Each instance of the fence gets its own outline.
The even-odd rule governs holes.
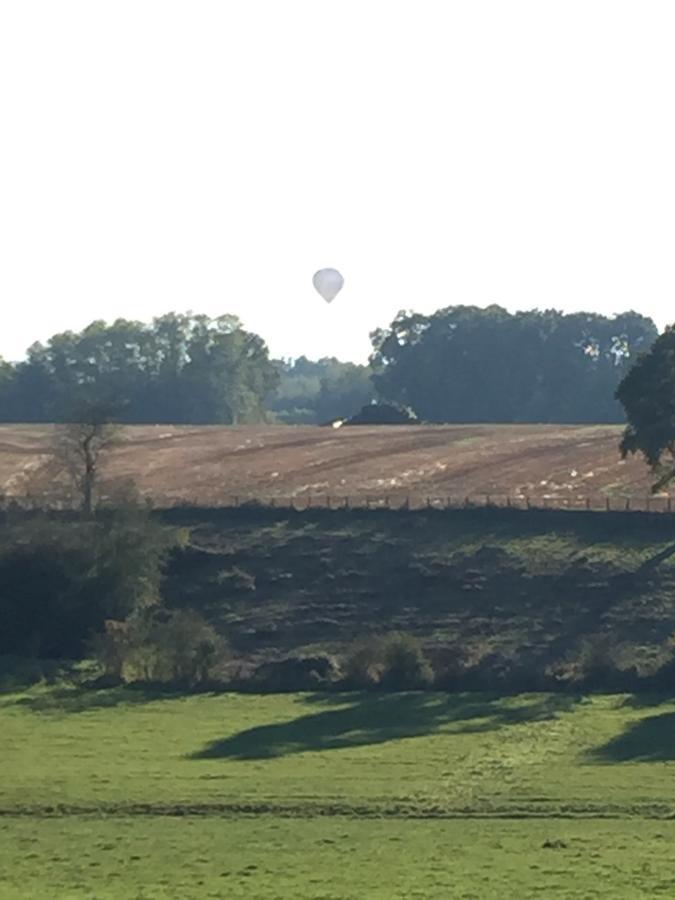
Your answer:
[[[390,495],[362,494],[352,495],[302,494],[291,496],[268,496],[234,495],[217,498],[211,497],[205,506],[220,508],[248,508],[260,507],[305,511],[315,509],[343,510],[348,509],[378,509],[397,510],[498,508],[503,509],[549,509],[617,512],[647,512],[670,513],[675,512],[675,505],[670,495],[646,496],[627,495],[623,496],[598,495],[563,497],[487,494],[440,496],[415,494],[405,495]],[[202,506],[193,498],[167,498],[163,501],[158,498],[157,507]]]
[[[274,495],[227,495],[202,497],[196,492],[188,497],[172,496],[153,496],[153,506],[158,509],[182,507],[218,508],[261,508],[305,511],[314,509],[335,510],[353,509],[420,510],[426,509],[443,510],[476,509],[480,508],[558,510],[675,513],[675,505],[670,495],[643,496],[633,495],[591,495],[563,497],[537,495],[463,494],[442,496],[417,494],[395,495],[360,494],[348,495],[310,494],[304,493],[290,496]],[[44,494],[38,497],[24,498],[0,496],[0,510],[22,509],[37,510],[72,510],[76,504],[71,500],[62,496]]]

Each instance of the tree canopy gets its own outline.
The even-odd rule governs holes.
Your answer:
[[[195,424],[255,422],[265,419],[265,398],[275,387],[279,377],[261,337],[244,330],[237,317],[228,315],[212,318],[202,315],[168,313],[147,324],[119,319],[110,325],[98,320],[79,333],[63,332],[29,348],[26,361],[17,364],[9,374],[0,367],[0,419],[6,421],[69,422],[73,408],[92,403],[105,403],[116,409],[119,420],[132,423],[190,423]]]
[[[652,321],[632,311],[612,318],[590,313],[565,314],[552,310],[511,313],[499,307],[452,306],[428,315],[401,311],[389,327],[372,333],[373,352],[368,366],[331,358],[271,360],[263,338],[245,330],[237,317],[168,313],[148,324],[120,319],[110,324],[97,320],[79,332],[66,331],[30,347],[25,360],[14,365],[0,362],[0,422],[73,422],[73,411],[93,404],[110,409],[115,421],[130,423],[229,424],[274,421],[297,424],[314,424],[349,418],[374,400],[413,409],[420,420],[431,422],[624,422],[622,407],[615,397],[616,388],[636,358],[650,347],[658,332]]]
[[[632,311],[612,318],[588,313],[566,314],[553,310],[511,313],[498,306],[487,307],[453,306],[428,315],[401,311],[389,328],[374,332],[372,362],[376,390],[383,399],[409,406],[424,420],[435,422],[622,422],[622,411],[614,396],[616,387],[638,354],[647,349],[658,334],[654,322]]]
[[[318,424],[336,419],[349,417],[376,397],[369,367],[349,362],[342,362],[334,358],[323,358],[313,362],[304,356],[277,364],[280,378],[279,387],[269,400],[270,408],[280,421],[291,424]]]
[[[641,453],[658,478],[653,488],[657,490],[665,486],[675,478],[675,328],[670,327],[659,337],[648,352],[640,357],[622,381],[617,390],[617,397],[625,409],[628,422],[621,445],[622,455]]]

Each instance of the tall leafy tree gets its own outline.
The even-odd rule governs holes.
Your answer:
[[[648,352],[639,358],[618,387],[617,397],[625,409],[628,422],[621,444],[621,451],[624,457],[630,454],[641,453],[656,477],[654,490],[661,490],[675,479],[675,327],[670,327],[659,337]]]

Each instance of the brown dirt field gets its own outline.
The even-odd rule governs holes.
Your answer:
[[[326,495],[335,498],[390,498],[393,504],[406,498],[451,497],[456,502],[465,497],[520,498],[527,496],[556,505],[581,503],[588,496],[601,501],[605,497],[646,498],[651,483],[646,465],[639,459],[620,460],[617,448],[622,428],[615,426],[504,425],[350,427],[337,430],[315,427],[268,426],[214,427],[135,426],[123,429],[106,468],[108,477],[133,478],[141,490],[159,505],[182,503],[215,507],[252,498],[284,500],[313,496],[319,504]],[[34,472],[48,460],[52,426],[0,426],[0,494],[20,497]]]

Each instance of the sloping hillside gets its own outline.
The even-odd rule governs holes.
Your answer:
[[[615,647],[623,647],[630,661],[648,666],[675,628],[675,521],[663,515],[496,510],[485,509],[419,512],[314,510],[306,513],[256,509],[165,512],[168,519],[191,529],[190,545],[173,560],[165,586],[169,603],[200,609],[232,642],[236,651],[247,659],[323,649],[338,651],[352,639],[397,628],[416,634],[443,665],[458,656],[468,666],[496,653],[537,669],[577,653],[588,636],[606,636]]]
[[[649,491],[649,474],[640,459],[621,460],[617,450],[621,429],[614,426],[470,426],[353,427],[336,430],[316,427],[129,427],[123,430],[108,467],[109,477],[131,478],[160,505],[182,503],[205,506],[227,504],[234,498],[305,498],[309,495],[338,498],[390,497],[393,502],[407,497],[481,495],[546,498],[553,502],[605,496],[645,498]],[[0,426],[0,492],[6,495],[25,492],[39,467],[49,458],[51,428],[36,426]]]

